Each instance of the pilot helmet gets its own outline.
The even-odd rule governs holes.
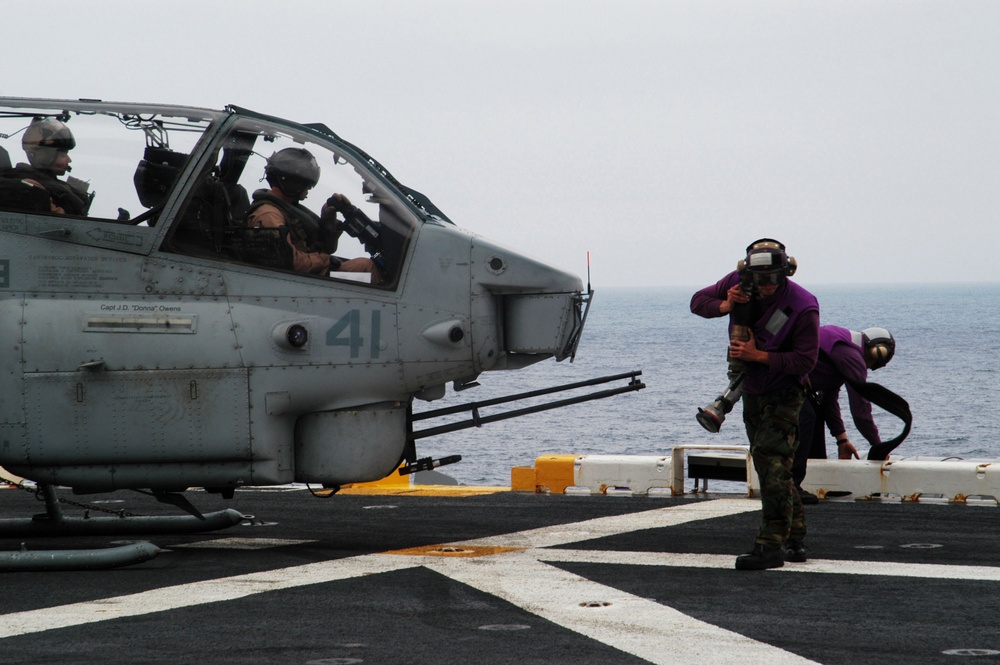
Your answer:
[[[54,118],[35,118],[25,131],[22,140],[22,147],[27,156],[29,163],[35,168],[43,170],[51,169],[55,163],[59,153],[67,152],[75,147],[76,142],[69,128],[62,122]]]
[[[773,239],[767,238],[762,238],[750,244],[746,249],[747,255],[741,266],[747,269],[758,283],[778,283],[781,276],[790,276],[794,274],[797,267],[794,258],[788,257],[783,244]]]
[[[862,330],[862,336],[865,360],[873,371],[885,366],[893,358],[895,350],[895,340],[889,331],[880,327],[873,327]]]
[[[272,187],[277,187],[286,195],[298,200],[305,198],[306,192],[317,184],[320,174],[320,167],[311,153],[303,148],[286,148],[274,153],[267,161],[265,168],[265,178]]]

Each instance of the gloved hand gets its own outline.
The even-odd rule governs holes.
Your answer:
[[[352,205],[349,199],[344,194],[336,193],[329,197],[323,207],[324,212],[328,208],[332,208],[334,211],[343,213],[345,210],[349,209]]]
[[[319,241],[323,244],[324,251],[331,253],[336,252],[340,236],[343,232],[343,223],[337,216],[339,211],[345,206],[350,206],[350,202],[341,194],[333,194],[321,208],[320,218]]]
[[[320,217],[320,224],[321,228],[326,228],[335,229],[338,236],[339,236],[343,222],[337,218],[338,212],[334,207],[328,205],[324,205],[321,210]]]

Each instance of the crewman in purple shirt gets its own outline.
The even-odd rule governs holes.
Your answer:
[[[857,392],[853,386],[866,383],[868,370],[874,371],[886,365],[894,357],[895,341],[887,329],[875,327],[859,332],[836,326],[826,325],[819,328],[820,351],[816,365],[809,375],[810,393],[800,413],[800,447],[796,454],[793,472],[795,485],[804,503],[816,503],[818,499],[800,488],[806,472],[808,458],[826,458],[824,423],[837,442],[839,459],[859,458],[858,451],[850,441],[842,418],[839,400],[841,387],[846,383],[849,406],[856,428],[872,446],[881,443],[878,427],[873,419],[871,403]]]
[[[804,512],[792,479],[793,460],[798,443],[799,413],[805,398],[805,381],[816,362],[819,349],[819,308],[816,297],[787,278],[795,272],[795,262],[786,255],[784,244],[766,237],[751,244],[739,268],[716,283],[695,293],[691,301],[692,312],[708,319],[730,315],[729,359],[742,366],[745,377],[743,384],[743,417],[753,460],[761,485],[762,519],[753,550],[736,558],[735,567],[742,570],[758,570],[783,566],[785,561],[806,561],[806,551],[802,543],[806,532]]]

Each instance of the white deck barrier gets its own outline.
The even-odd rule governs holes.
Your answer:
[[[911,501],[934,499],[956,502],[965,502],[971,499],[985,500],[1000,503],[1000,460],[966,460],[915,456],[884,461],[850,460],[810,460],[803,488],[815,493],[821,498],[847,497],[852,498],[870,498],[875,496]]]
[[[574,462],[574,487],[585,488],[597,493],[648,493],[652,489],[670,490],[672,480],[670,457],[618,455],[589,455],[578,457]]]
[[[737,451],[739,455],[728,455],[741,460],[749,475],[742,480],[748,483],[748,492],[752,493],[759,485],[745,446],[708,445],[704,446],[678,446],[673,448],[670,456],[612,455],[549,455],[536,458],[535,467],[515,467],[512,471],[512,489],[550,493],[643,494],[669,493],[675,495],[684,493],[685,451]]]
[[[933,500],[954,502],[983,501],[1000,505],[1000,460],[917,457],[883,461],[810,459],[803,487],[823,499],[834,498],[867,499],[878,497],[908,501]],[[602,455],[550,455],[537,458],[535,467],[517,467],[512,470],[512,490],[560,493],[626,494],[685,494],[686,453],[698,451],[698,461],[715,461],[732,468],[734,460],[742,460],[745,466],[747,494],[753,495],[759,492],[759,482],[746,446],[708,446],[682,445],[673,448],[670,456]]]

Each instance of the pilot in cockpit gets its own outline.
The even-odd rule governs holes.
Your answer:
[[[66,124],[54,118],[35,118],[25,131],[22,140],[22,146],[29,163],[20,163],[4,172],[4,178],[15,178],[28,185],[46,190],[50,198],[50,212],[74,215],[86,215],[93,197],[93,193],[87,194],[88,184],[69,175],[65,181],[59,178],[71,170],[69,153],[76,145],[75,139]]]
[[[267,161],[265,168],[265,178],[271,189],[255,191],[247,218],[247,226],[254,228],[288,228],[287,239],[292,248],[294,270],[301,273],[323,275],[333,272],[371,273],[371,283],[381,284],[381,276],[375,264],[370,258],[340,259],[332,255],[336,250],[344,227],[336,217],[337,209],[352,204],[341,194],[334,194],[323,206],[319,216],[300,204],[319,180],[320,168],[312,154],[304,148],[285,148],[274,153]]]

